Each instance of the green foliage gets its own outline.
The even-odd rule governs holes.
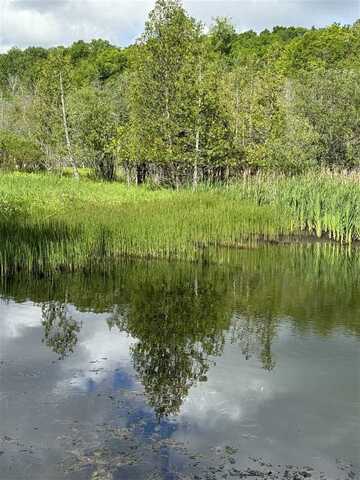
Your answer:
[[[260,69],[266,66],[270,63],[274,64],[274,59],[277,60],[287,45],[292,43],[296,39],[302,37],[307,30],[299,27],[283,27],[279,26],[273,28],[273,31],[265,30],[259,34],[251,30],[237,35],[232,44],[231,57],[234,64],[248,65]]]
[[[1,275],[5,275],[19,269],[42,272],[99,268],[107,268],[122,256],[177,258],[207,262],[226,261],[226,255],[219,257],[210,247],[239,247],[265,241],[296,240],[299,236],[322,237],[345,244],[360,240],[360,192],[358,175],[340,175],[318,172],[296,177],[245,177],[243,181],[226,188],[200,188],[195,192],[186,188],[178,191],[128,187],[117,183],[105,184],[83,180],[79,182],[50,175],[2,174],[0,181],[0,212],[0,235],[3,240],[0,256]]]
[[[49,168],[53,168],[58,164],[65,166],[67,162],[66,158],[67,154],[65,140],[61,95],[61,82],[65,99],[72,87],[71,69],[69,60],[63,48],[57,48],[52,51],[42,66],[41,75],[36,85],[36,93],[30,114],[32,125],[31,129],[34,140],[42,150],[47,159],[46,162]]]
[[[31,91],[42,73],[40,73],[41,65],[46,59],[49,53],[49,51],[43,48],[37,47],[30,47],[25,50],[21,50],[17,48],[11,48],[7,54],[0,54],[0,90],[9,94],[13,94],[19,89],[24,88]]]
[[[0,131],[0,168],[9,169],[9,170],[16,169],[28,171],[43,169],[44,165],[44,158],[38,146],[29,139],[23,137],[6,131]]]
[[[116,127],[120,120],[114,107],[113,96],[108,90],[101,90],[90,87],[84,87],[73,92],[69,99],[69,115],[71,119],[71,127],[72,135],[77,151],[77,158],[83,161],[82,163],[93,167],[98,177],[107,180],[112,180],[115,178],[116,170],[115,158],[110,148],[112,142],[116,133]]]
[[[322,152],[318,157],[318,162],[324,165],[349,167],[360,166],[360,124],[359,120],[360,102],[360,70],[327,70],[318,71],[303,75],[294,85],[295,91],[294,108],[304,116],[318,136],[318,142]]]
[[[88,85],[93,82],[105,82],[112,79],[122,73],[127,64],[127,60],[126,53],[119,48],[112,45],[106,41],[100,39],[89,42],[80,41],[76,42],[67,49],[67,53],[73,66],[74,74],[74,80],[79,87]]]
[[[299,72],[326,69],[360,67],[358,53],[360,45],[360,37],[359,30],[355,26],[342,26],[334,23],[333,25],[322,29],[312,29],[308,31],[302,36],[289,43],[284,50],[282,55],[279,60],[279,64],[288,74],[296,76]]]
[[[187,16],[179,2],[158,0],[146,24],[145,32],[133,57],[128,94],[130,135],[122,138],[131,141],[123,151],[130,153],[130,157],[123,159],[137,166],[148,163],[159,168],[170,168],[170,175],[175,177],[193,162],[195,147],[195,134],[198,113],[202,64],[201,57],[200,26]]]
[[[225,17],[218,17],[215,22],[210,31],[210,41],[213,49],[222,55],[229,55],[232,49],[233,43],[237,37],[236,32],[234,27],[229,20]]]
[[[334,24],[324,28],[275,27],[270,31],[238,33],[227,18],[216,19],[208,34],[204,34],[203,26],[187,14],[180,0],[156,0],[140,40],[124,50],[104,40],[78,41],[69,47],[14,49],[0,56],[0,130],[17,139],[8,158],[22,158],[30,139],[34,149],[34,165],[38,162],[37,150],[41,151],[42,165],[49,170],[73,169],[75,176],[77,166],[91,167],[99,178],[111,180],[124,174],[128,182],[160,184],[175,187],[192,183],[195,189],[200,182],[224,182],[242,175],[245,170],[255,172],[261,170],[292,174],[302,173],[317,166],[352,169],[359,166],[360,110],[359,78],[360,22],[345,26]],[[28,160],[13,163],[14,167],[27,169]]]

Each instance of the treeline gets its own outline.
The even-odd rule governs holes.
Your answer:
[[[157,0],[140,39],[132,46],[122,49],[102,40],[78,41],[69,47],[14,49],[0,56],[0,167],[27,170],[62,170],[69,166],[77,176],[79,167],[89,167],[101,178],[111,180],[121,176],[129,182],[141,183],[147,180],[175,186],[203,181],[224,181],[245,171],[274,170],[293,174],[318,166],[349,169],[360,165],[360,21],[346,27],[336,24],[320,29],[276,27],[271,31],[238,33],[227,19],[219,17],[206,35],[201,24],[188,16],[178,0]]]

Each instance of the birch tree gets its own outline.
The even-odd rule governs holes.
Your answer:
[[[34,133],[37,142],[45,153],[48,159],[49,167],[55,166],[57,167],[63,164],[71,166],[73,170],[74,177],[78,178],[78,172],[76,162],[73,155],[71,137],[71,132],[69,126],[67,103],[67,96],[71,89],[71,73],[69,61],[64,53],[63,49],[56,49],[52,53],[42,67],[42,73],[36,85],[33,115],[35,124]]]

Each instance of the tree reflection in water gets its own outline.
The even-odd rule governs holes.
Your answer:
[[[193,385],[206,380],[209,369],[223,352],[226,339],[238,344],[245,358],[257,357],[265,370],[272,370],[275,366],[272,350],[273,341],[279,329],[280,319],[286,317],[297,331],[303,332],[310,328],[322,335],[327,335],[340,325],[346,330],[359,334],[360,296],[358,295],[360,278],[358,274],[359,257],[329,245],[328,246],[265,248],[234,252],[234,259],[224,266],[217,266],[159,262],[126,262],[111,275],[60,275],[47,279],[14,277],[2,285],[2,294],[22,302],[29,298],[42,305],[42,322],[44,329],[44,343],[62,358],[74,351],[81,325],[71,316],[68,305],[72,304],[77,310],[108,314],[108,326],[114,331],[125,332],[136,340],[131,351],[134,366],[140,380],[143,384],[148,401],[159,417],[177,413]]]
[[[68,354],[73,353],[78,340],[78,334],[82,326],[72,318],[68,311],[67,305],[56,301],[50,301],[42,305],[42,324],[44,328],[44,335],[43,342],[57,354],[58,354],[61,359],[65,358]]]
[[[271,346],[276,333],[278,320],[270,315],[266,318],[262,317],[259,318],[242,315],[241,316],[235,315],[230,328],[231,342],[239,345],[246,360],[248,360],[254,355],[258,356],[261,360],[264,369],[270,371],[275,367],[275,362],[272,353]]]
[[[126,309],[116,309],[108,321],[110,328],[117,327],[120,331],[124,331],[138,340],[132,348],[132,355],[134,367],[145,389],[149,404],[154,408],[158,417],[167,416],[178,412],[191,387],[198,381],[206,381],[209,368],[215,361],[211,358],[222,354],[224,343],[224,331],[228,328],[231,311],[222,300],[224,292],[218,293],[208,289],[195,289],[185,284],[171,284],[166,286],[162,284],[158,288],[153,283],[143,286],[138,295],[134,294],[131,302]]]

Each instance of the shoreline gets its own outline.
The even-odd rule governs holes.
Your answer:
[[[144,187],[128,187],[120,183],[108,183],[86,180],[78,182],[72,179],[40,174],[0,174],[0,275],[4,276],[13,271],[24,270],[41,272],[57,270],[64,271],[105,267],[121,258],[158,258],[208,262],[213,260],[207,250],[224,248],[234,250],[262,245],[315,244],[330,244],[352,249],[360,245],[360,184],[357,176],[313,172],[306,175],[294,177],[255,176],[229,186],[201,186],[195,191],[188,189],[173,190]]]

